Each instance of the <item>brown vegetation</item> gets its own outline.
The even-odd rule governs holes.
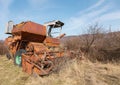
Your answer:
[[[98,63],[92,63],[88,61],[82,61],[78,62],[78,60],[74,59],[67,62],[64,65],[61,70],[57,73],[50,74],[49,76],[39,77],[40,76],[33,77],[35,76],[31,76],[23,72],[22,73],[22,69],[13,65],[13,62],[11,60],[7,60],[8,59],[3,56],[4,57],[0,57],[0,85],[120,85],[120,70],[119,65],[113,64],[103,64],[96,62]]]
[[[96,25],[95,26],[91,26],[87,29],[87,33],[83,35],[81,35],[74,37],[70,37],[67,39],[66,37],[64,40],[64,46],[68,48],[68,50],[74,50],[75,52],[80,51],[78,52],[84,53],[87,58],[88,59],[95,62],[96,60],[104,62],[111,62],[115,61],[119,62],[120,58],[120,32],[104,32],[102,28],[100,26]]]
[[[7,52],[7,50],[5,46],[4,45],[4,41],[0,40],[0,55],[5,55]]]

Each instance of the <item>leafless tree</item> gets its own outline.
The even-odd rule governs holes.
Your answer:
[[[85,42],[83,42],[85,50],[86,48],[86,53],[89,53],[90,52],[90,48],[93,46],[94,46],[95,41],[100,37],[101,37],[102,31],[102,27],[97,24],[96,24],[92,26],[88,26],[90,27],[87,29],[86,33],[83,37],[82,40]]]

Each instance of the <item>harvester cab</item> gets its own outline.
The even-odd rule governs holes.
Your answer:
[[[8,21],[7,26],[6,24],[5,34],[12,34],[12,30],[14,25],[13,21]]]
[[[64,24],[64,23],[58,20],[54,20],[54,21],[47,22],[43,25],[46,26],[47,30],[47,36],[52,37],[56,37],[61,36],[61,33],[62,27]],[[57,29],[56,30],[56,28],[57,28]]]

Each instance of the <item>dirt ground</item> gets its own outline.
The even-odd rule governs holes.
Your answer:
[[[73,60],[67,63],[66,64],[63,68],[64,69],[61,69],[59,73],[55,73],[48,75],[50,76],[40,77],[35,77],[31,76],[26,73],[22,72],[22,68],[17,67],[19,66],[14,66],[12,61],[7,59],[5,56],[0,56],[0,85],[120,85],[120,67],[118,63],[118,65],[114,64],[106,64],[96,63],[92,63],[88,61],[84,61],[78,62],[75,60]]]

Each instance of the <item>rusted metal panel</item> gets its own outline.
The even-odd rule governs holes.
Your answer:
[[[27,45],[26,50],[29,51],[34,51],[34,53],[39,54],[46,52],[49,52],[49,50],[44,44],[40,43],[31,42]]]
[[[22,62],[23,60],[22,65],[23,71],[28,73],[29,74],[35,73],[39,75],[45,75],[49,74],[49,72],[53,69],[53,65],[49,60],[45,61],[41,61],[38,57],[32,55],[32,56],[27,55],[23,54],[22,57]],[[49,65],[51,67],[47,67],[46,69],[46,65]]]
[[[14,26],[12,32],[12,34],[23,32],[35,34],[39,35],[46,36],[46,27],[42,25],[29,21],[27,22],[23,22],[19,24]]]
[[[48,46],[59,46],[60,44],[60,40],[56,38],[46,37],[46,40],[45,38],[44,43]]]
[[[22,32],[21,35],[21,39],[24,40],[32,42],[37,42],[41,43],[45,40],[46,36],[38,35],[30,33],[24,32]]]

